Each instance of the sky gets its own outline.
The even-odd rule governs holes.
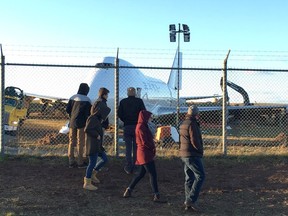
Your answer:
[[[288,27],[287,0],[194,0],[183,0],[179,1],[171,0],[147,0],[143,1],[129,0],[12,0],[0,0],[1,11],[0,16],[0,39],[7,62],[25,62],[35,63],[35,58],[40,56],[49,57],[54,61],[59,56],[77,57],[81,56],[84,63],[95,64],[95,56],[115,55],[118,47],[120,51],[120,57],[125,57],[135,65],[155,61],[158,66],[165,66],[172,61],[178,44],[169,42],[169,24],[186,24],[190,27],[190,43],[184,43],[181,35],[180,48],[183,53],[183,66],[202,66],[221,67],[224,59],[229,49],[231,50],[229,65],[237,67],[258,67],[288,69]]]
[[[168,31],[169,24],[186,24],[190,27],[191,35],[191,42],[185,44],[185,49],[218,50],[263,50],[288,51],[288,46],[287,42],[288,34],[287,24],[288,18],[287,12],[288,4],[287,0],[221,0],[217,1],[213,0],[198,1],[194,0],[182,0],[178,2],[172,0],[158,1],[148,0],[144,1],[126,0],[117,1],[113,0],[28,0],[1,0],[1,34],[0,38],[2,44],[42,45],[51,46],[87,46],[104,47],[173,49],[177,45],[169,42]]]

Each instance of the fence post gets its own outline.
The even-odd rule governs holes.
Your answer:
[[[119,138],[119,132],[118,115],[117,113],[119,101],[119,60],[118,58],[119,48],[117,48],[117,55],[115,61],[115,72],[114,77],[115,89],[114,93],[115,91],[114,108],[115,106],[114,113],[115,113],[114,118],[115,125],[114,134],[114,145],[115,155],[118,159],[119,155],[119,144],[118,146]]]
[[[225,59],[224,58],[223,68],[222,87],[223,85],[222,106],[222,147],[223,155],[226,156],[227,154],[227,144],[226,146],[227,140],[227,62],[230,52],[230,50],[229,50]]]
[[[4,155],[4,145],[5,139],[4,124],[5,102],[5,98],[4,93],[5,89],[5,57],[3,54],[2,48],[2,44],[0,44],[1,52],[1,86],[0,90],[1,112],[1,123],[0,130],[1,128],[1,133],[0,142],[1,140],[0,147],[0,156],[3,157]]]
[[[285,120],[284,118],[285,126],[286,127],[284,127],[286,132],[285,136],[286,134],[285,147],[288,147],[288,106],[286,106],[285,113],[285,118],[284,116]]]

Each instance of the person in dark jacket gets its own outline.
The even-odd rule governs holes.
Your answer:
[[[202,136],[199,123],[198,122],[199,114],[199,110],[197,106],[190,106],[184,120],[181,124],[179,129],[180,137],[180,156],[184,164],[185,184],[185,200],[184,204],[186,210],[191,209],[195,211],[199,211],[200,210],[196,203],[198,199],[201,188],[205,179],[205,174],[204,167],[202,162],[203,152],[203,145]]]
[[[124,138],[126,149],[125,155],[126,157],[126,164],[124,168],[124,169],[127,174],[131,174],[133,172],[134,166],[136,159],[136,151],[135,130],[139,113],[142,110],[146,110],[144,103],[142,99],[136,97],[136,92],[135,88],[131,87],[127,88],[127,93],[128,97],[121,100],[118,109],[117,113],[119,118],[124,124]]]
[[[103,99],[96,100],[91,109],[91,115],[88,117],[84,131],[85,131],[86,135],[86,140],[87,154],[89,158],[89,164],[86,170],[86,174],[84,178],[84,183],[83,188],[89,190],[95,190],[98,188],[92,184],[92,182],[97,183],[101,182],[97,179],[97,174],[102,167],[104,166],[107,161],[107,157],[105,151],[103,147],[103,141],[104,131],[103,124],[106,125],[106,121],[109,113],[110,113],[111,109],[107,106],[106,101],[108,96],[109,90],[105,88],[100,88],[99,93],[99,98]],[[102,159],[97,163],[98,156]]]
[[[86,156],[85,140],[85,136],[84,129],[87,119],[90,114],[91,105],[91,101],[87,95],[90,89],[87,83],[81,83],[78,92],[69,99],[66,109],[70,119],[69,122],[69,143],[68,148],[69,166],[70,168],[74,167],[83,168],[87,166],[85,163],[83,156]],[[74,154],[74,150],[77,145],[77,163],[76,163]]]
[[[152,113],[143,109],[139,114],[138,120],[135,132],[136,134],[137,151],[136,164],[140,166],[140,170],[139,171],[132,180],[129,186],[125,191],[123,195],[124,199],[130,197],[133,190],[139,181],[145,176],[146,172],[149,172],[150,182],[153,193],[153,201],[158,202],[164,202],[160,198],[158,187],[157,178],[157,174],[154,160],[156,153],[156,149],[155,144],[153,139],[154,135],[154,127],[149,127],[148,123],[152,124],[151,119],[152,121]]]
[[[98,98],[95,102],[93,106],[95,106],[100,102],[105,104],[106,107],[107,105],[107,103],[108,95],[110,91],[106,88],[103,87],[99,89],[98,94]],[[109,128],[109,120],[107,117],[106,120],[105,120],[101,123],[103,130],[105,130]]]

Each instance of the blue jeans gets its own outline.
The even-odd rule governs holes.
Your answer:
[[[136,159],[136,142],[135,133],[136,125],[128,125],[124,126],[124,138],[126,149],[126,165],[132,172]]]
[[[153,161],[146,164],[140,166],[140,170],[139,172],[133,179],[129,186],[130,191],[131,190],[135,189],[134,188],[141,179],[145,176],[147,170],[148,174],[149,172],[150,183],[152,190],[154,194],[159,194],[158,187],[157,178],[157,174],[155,164],[155,162]]]
[[[184,157],[186,158],[181,158],[184,164],[185,184],[184,182],[185,192],[185,201],[192,201],[192,203],[195,203],[198,199],[200,192],[202,186],[205,179],[205,174],[204,167],[202,162],[202,158],[198,157]]]
[[[93,169],[95,169],[97,172],[107,163],[108,159],[106,153],[103,151],[99,156],[98,153],[96,155],[90,156],[89,157],[89,165],[87,166],[86,173],[86,178],[91,178]],[[100,158],[100,159],[97,164],[98,155]]]
[[[98,154],[98,161],[94,169],[98,172],[108,161],[108,159],[106,153],[103,151],[102,153]]]
[[[86,178],[91,178],[92,174],[92,172],[94,168],[96,165],[97,160],[98,156],[98,153],[92,156],[89,156],[89,163],[86,170]]]

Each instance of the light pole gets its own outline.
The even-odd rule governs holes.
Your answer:
[[[178,46],[177,51],[178,61],[177,80],[177,88],[174,90],[177,90],[177,107],[176,124],[178,130],[179,128],[179,122],[180,108],[179,99],[180,81],[180,33],[183,33],[184,38],[184,42],[190,42],[190,33],[188,25],[184,24],[182,24],[183,29],[181,29],[181,25],[179,22],[178,26],[178,30],[176,30],[176,28],[175,24],[171,24],[169,25],[170,37],[170,42],[176,42],[176,35],[178,32]]]

